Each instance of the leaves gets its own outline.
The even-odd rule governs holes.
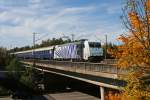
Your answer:
[[[24,69],[19,61],[15,58],[11,60],[10,63],[6,68],[7,71],[9,71],[8,75],[16,79],[19,79],[21,77],[22,73],[22,72]]]
[[[135,66],[142,67],[146,67],[150,68],[150,25],[149,21],[150,15],[150,0],[141,0],[141,3],[140,0],[128,0],[128,4],[130,4],[134,3],[135,6],[130,6],[128,10],[125,12],[124,10],[124,13],[126,13],[128,14],[124,14],[127,19],[126,19],[129,25],[130,25],[130,29],[128,26],[129,32],[129,33],[124,34],[119,37],[118,40],[122,41],[122,44],[124,45],[119,46],[116,48],[112,50],[111,49],[111,54],[117,58],[120,58],[118,62],[119,66],[124,67],[130,67]],[[142,2],[145,1],[144,3]],[[143,10],[138,10],[141,9]],[[144,14],[143,12],[144,10]],[[144,9],[145,8],[147,9]]]
[[[126,67],[127,68],[132,69],[133,72],[130,72],[127,76],[126,80],[128,83],[123,94],[122,95],[123,100],[150,100],[150,80],[149,82],[150,76],[148,78],[144,79],[142,79],[143,76],[148,75],[149,75],[150,70],[150,0],[128,0],[127,3],[127,5],[123,12],[124,13],[122,18],[125,25],[128,30],[128,33],[126,33],[118,38],[118,40],[122,42],[122,45],[116,47],[109,50],[112,55],[118,59],[118,66],[122,67],[122,68]],[[125,75],[124,78],[126,77]]]
[[[149,100],[150,98],[150,94],[147,90],[146,92],[145,89],[146,88],[142,87],[146,85],[142,83],[144,83],[144,80],[142,80],[138,77],[141,77],[141,73],[134,72],[130,72],[129,75],[128,74],[126,81],[127,79],[128,84],[125,88],[125,90],[123,94],[122,95],[123,100],[127,99],[130,100]]]

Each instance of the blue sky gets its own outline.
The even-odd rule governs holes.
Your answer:
[[[19,47],[32,44],[32,32],[41,33],[37,35],[36,36],[37,39],[43,36],[45,36],[46,37],[42,38],[44,40],[50,38],[54,38],[52,37],[58,38],[63,36],[63,34],[67,36],[71,36],[71,34],[74,34],[76,39],[86,38],[92,41],[97,41],[101,40],[103,43],[106,33],[108,36],[108,40],[116,43],[117,41],[115,40],[118,35],[123,33],[123,27],[120,18],[119,18],[121,14],[121,9],[123,5],[123,0],[0,0],[0,46],[4,46],[8,48],[16,47],[17,46]]]

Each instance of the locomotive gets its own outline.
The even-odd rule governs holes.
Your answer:
[[[68,43],[60,45],[51,46],[47,47],[29,50],[18,52],[12,53],[15,55],[19,58],[22,59],[32,59],[49,60],[66,60],[83,61],[96,61],[96,60],[100,61],[103,57],[103,50],[101,46],[101,43],[99,42],[90,42],[87,40],[81,40],[77,42]]]

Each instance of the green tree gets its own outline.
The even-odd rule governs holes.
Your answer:
[[[10,64],[6,67],[7,68],[5,69],[9,71],[8,75],[16,79],[19,79],[24,71],[24,68],[19,61],[15,58],[13,58],[10,62]]]
[[[34,83],[33,77],[35,76],[33,75],[34,73],[32,68],[34,67],[29,68],[25,68],[22,64],[22,63],[19,62],[18,59],[14,58],[10,61],[10,64],[5,68],[9,71],[8,76],[10,78],[12,78],[17,81],[21,83],[22,84],[23,84],[30,89],[33,90],[37,87]]]
[[[4,69],[4,67],[8,65],[10,60],[11,60],[11,57],[8,52],[6,48],[0,47],[0,66],[1,68],[0,69]]]
[[[33,76],[33,69],[31,68],[26,68],[24,73],[22,74],[20,78],[20,82],[24,84],[26,86],[30,88],[34,89],[35,85],[34,87]]]

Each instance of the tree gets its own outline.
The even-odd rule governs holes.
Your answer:
[[[29,88],[34,89],[36,87],[33,83],[35,82],[33,82],[33,78],[31,77],[33,77],[32,72],[33,74],[33,69],[31,68],[26,68],[24,71],[26,72],[22,73],[22,74],[20,78],[20,82]],[[31,65],[31,67],[32,67],[32,66]]]
[[[0,68],[0,69],[4,69],[5,65],[6,67],[8,65],[11,58],[11,57],[7,51],[7,49],[2,47],[0,47],[0,67],[4,67],[3,68]]]
[[[132,71],[134,72],[129,73],[129,74],[126,80],[127,80],[127,86],[125,87],[125,91],[123,95],[124,95],[125,99],[132,100],[146,100],[150,99],[150,93],[149,95],[150,85],[150,81],[148,81],[150,77],[150,76],[145,76],[145,75],[150,73],[150,0],[127,0],[126,5],[123,9],[123,14],[121,17],[123,21],[123,23],[127,30],[128,31],[117,38],[121,41],[122,41],[122,45],[116,47],[109,51],[118,59],[118,64],[120,67],[124,67],[132,69],[136,69]],[[148,78],[143,78],[143,77],[147,77]]]
[[[150,0],[128,0],[127,3],[127,4],[123,10],[123,16],[121,17],[125,26],[128,31],[128,32],[120,36],[118,39],[122,41],[122,45],[121,45],[114,49],[117,52],[113,53],[116,58],[119,58],[119,65],[122,67],[128,67],[135,66],[143,70],[144,68],[149,69],[150,67]]]
[[[5,68],[10,72],[7,74],[13,78],[17,79],[18,80],[21,76],[24,70],[23,65],[15,58],[13,58],[10,62],[8,66]]]
[[[105,56],[105,52],[106,53],[108,53],[106,54],[107,58],[108,59],[114,59],[114,57],[108,52],[111,50],[115,48],[116,46],[116,45],[110,42],[108,43],[107,44],[107,52],[106,52],[106,44],[102,45],[103,51]]]
[[[150,95],[149,88],[150,90],[150,85],[146,84],[144,83],[146,83],[145,80],[141,79],[141,73],[136,72],[132,71],[134,72],[130,72],[126,79],[128,84],[127,85],[124,89],[124,91],[122,95],[122,99],[125,100],[148,100],[150,99]]]

